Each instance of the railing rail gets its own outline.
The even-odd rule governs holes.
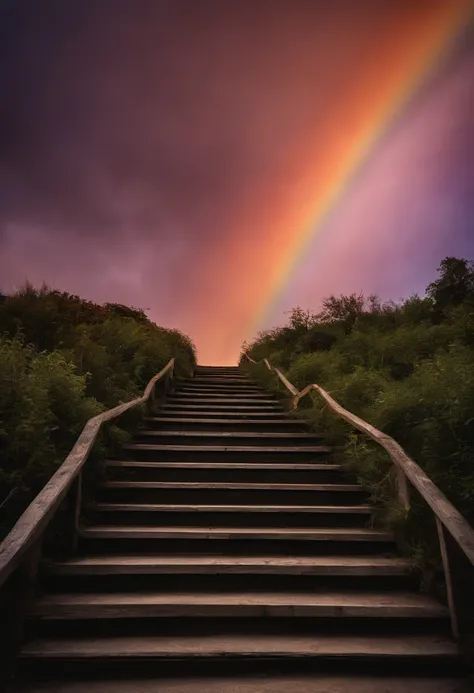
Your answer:
[[[127,411],[148,401],[154,390],[156,383],[164,377],[172,378],[175,359],[171,359],[167,365],[156,375],[149,382],[142,396],[104,412],[92,418],[87,422],[73,448],[62,464],[31,503],[19,519],[10,532],[0,545],[0,587],[23,559],[22,557],[36,540],[40,538],[71,486],[80,474],[83,467],[86,462],[103,424],[118,417]]]
[[[20,517],[12,529],[0,545],[0,690],[10,676],[15,656],[22,639],[22,635],[27,612],[34,595],[44,533],[68,493],[72,493],[72,514],[68,521],[71,525],[71,551],[75,550],[78,534],[81,503],[82,471],[97,439],[102,426],[133,408],[146,403],[150,400],[158,382],[163,380],[166,393],[173,375],[174,359],[171,359],[165,367],[149,381],[142,396],[104,412],[90,419],[86,424],[68,456]]]
[[[474,567],[474,530],[461,514],[421,468],[395,440],[370,424],[342,407],[330,394],[317,384],[310,384],[300,391],[287,379],[279,369],[271,365],[267,358],[262,361],[270,371],[275,373],[291,395],[291,407],[296,409],[301,399],[315,390],[325,401],[329,408],[350,424],[373,439],[387,451],[394,465],[397,474],[398,496],[400,503],[408,510],[410,506],[409,486],[408,481],[414,486],[435,515],[447,590],[447,598],[453,635],[459,638],[459,614],[455,602],[453,581],[446,533],[452,537],[465,557]],[[252,364],[258,363],[244,351],[243,356]]]

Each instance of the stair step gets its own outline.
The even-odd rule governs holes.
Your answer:
[[[213,383],[208,382],[184,381],[175,381],[173,388],[173,392],[185,390],[190,392],[201,391],[226,391],[232,393],[244,391],[254,393],[258,393],[264,395],[269,396],[269,392],[258,385],[243,381],[225,384],[221,382]]]
[[[223,412],[229,412],[233,414],[238,412],[247,413],[259,413],[267,415],[273,411],[280,416],[283,414],[283,407],[274,400],[271,405],[265,405],[261,403],[251,405],[251,404],[244,405],[240,403],[224,403],[211,405],[207,403],[191,403],[187,401],[183,402],[171,402],[168,400],[163,404],[162,409],[167,410],[180,410],[187,411],[192,410],[194,411],[199,410]]]
[[[413,654],[355,654],[343,658],[338,655],[281,658],[285,671],[278,670],[279,657],[263,651],[252,656],[226,656],[224,651],[221,655],[203,657],[201,666],[199,657],[157,656],[135,658],[124,655],[117,658],[91,658],[94,673],[103,666],[106,672],[107,680],[102,676],[95,680],[81,680],[87,658],[74,660],[62,659],[62,671],[68,670],[73,682],[42,680],[39,687],[35,682],[20,679],[13,683],[8,693],[159,693],[253,693],[472,693],[472,681],[459,677],[457,659],[427,651],[426,656]],[[43,680],[45,676],[43,666],[49,671],[50,663],[56,659],[25,657],[21,663],[29,669],[41,667]],[[368,660],[371,671],[369,676],[361,675],[360,663]],[[355,662],[355,673],[344,666],[344,674],[339,673],[342,661],[345,665]],[[442,668],[441,678],[433,667],[433,661]],[[126,670],[118,672],[117,668],[122,661]],[[424,665],[424,677],[419,676],[420,665]],[[451,671],[448,677],[444,670],[446,664]],[[209,663],[213,664],[212,673],[208,671]],[[193,662],[193,676],[188,670]],[[403,675],[396,675],[402,665]],[[183,661],[187,671],[183,676]],[[411,671],[407,673],[407,666],[411,666]]]
[[[137,504],[129,503],[95,503],[92,507],[99,512],[146,512],[169,513],[236,513],[240,514],[249,513],[273,513],[288,514],[292,513],[299,514],[360,514],[370,516],[371,512],[371,507],[367,505],[342,506],[320,505],[322,506],[292,505],[216,505],[194,504],[153,504],[141,503]]]
[[[227,439],[254,439],[256,438],[264,440],[271,439],[292,440],[312,441],[320,441],[322,437],[316,434],[301,432],[239,432],[217,431],[213,432],[207,431],[195,431],[157,430],[143,429],[136,432],[140,436],[146,436],[158,438],[166,437],[191,438],[214,438],[226,440]]]
[[[220,527],[201,528],[197,527],[116,526],[112,525],[95,525],[90,527],[80,529],[81,538],[93,539],[175,539],[258,540],[310,541],[361,542],[392,542],[394,537],[392,533],[380,530],[353,528],[304,528]]]
[[[410,571],[411,566],[409,561],[396,557],[392,558],[373,556],[223,556],[199,555],[195,556],[139,555],[92,555],[47,565],[47,572],[58,575],[97,575],[130,574],[246,574],[337,576],[402,576]]]
[[[100,487],[98,500],[105,502],[136,502],[182,504],[253,505],[352,505],[366,503],[367,493],[362,487],[356,484],[344,483],[260,483],[245,481],[209,481],[205,480],[195,481],[158,481],[154,479],[136,481],[132,479],[121,479],[104,482]]]
[[[215,420],[217,417],[225,423],[228,421],[233,422],[251,423],[256,425],[260,422],[273,423],[283,417],[288,416],[283,420],[305,425],[305,422],[286,415],[284,411],[280,409],[272,409],[268,411],[250,411],[220,408],[215,411],[211,411],[207,408],[175,407],[168,409],[164,407],[159,410],[159,418],[166,422],[173,421],[185,420],[185,417],[192,417],[196,422],[206,420]]]
[[[275,463],[261,462],[230,462],[170,461],[158,462],[154,460],[110,460],[105,463],[107,468],[113,471],[113,480],[128,480],[174,482],[182,481],[189,482],[214,482],[251,483],[255,482],[264,483],[337,483],[348,480],[343,466],[330,464],[302,463],[286,463],[279,461]]]
[[[324,618],[399,618],[446,619],[448,610],[425,595],[411,593],[343,592],[306,593],[296,592],[252,592],[218,593],[148,592],[50,594],[38,599],[33,608],[33,614],[40,618],[57,620],[86,619],[189,617],[200,618],[214,617],[279,618],[317,617]]]
[[[267,483],[215,482],[192,482],[130,481],[106,481],[100,487],[110,489],[138,489],[187,490],[191,489],[198,490],[235,490],[288,491],[294,492],[301,491],[305,492],[312,491],[324,492],[361,493],[361,487],[357,484],[301,484]]]
[[[168,398],[172,400],[183,399],[198,400],[205,399],[228,400],[241,399],[246,400],[248,399],[257,402],[264,400],[270,400],[268,392],[251,391],[239,389],[222,391],[218,389],[210,389],[199,390],[196,388],[185,389],[181,388],[176,388]],[[274,402],[276,401],[273,397],[270,401]]]
[[[305,659],[344,658],[400,659],[401,663],[408,658],[446,658],[453,659],[458,657],[458,648],[454,642],[441,636],[434,635],[412,636],[372,636],[290,635],[229,634],[225,635],[182,636],[110,637],[89,639],[71,638],[58,640],[46,638],[34,640],[23,647],[20,659],[95,660],[110,659],[119,661],[141,659],[232,659],[260,658],[271,659]],[[312,690],[310,678],[304,687],[293,690],[304,691]],[[331,687],[318,689],[327,693],[332,690],[336,693],[336,689]],[[258,690],[253,687],[242,689],[242,693]],[[200,691],[209,690],[206,685],[195,689]],[[408,687],[403,690],[416,693],[416,689]],[[377,692],[392,690],[383,686]],[[159,689],[154,687],[147,689],[148,693]],[[274,691],[274,684],[264,692]],[[231,689],[217,688],[218,692]],[[347,693],[355,689],[348,687]],[[281,690],[289,693],[290,688]],[[134,685],[126,691],[134,690]],[[431,690],[438,692],[438,687]]]
[[[133,468],[138,469],[142,468],[165,469],[185,469],[192,470],[196,469],[235,470],[277,471],[281,470],[296,471],[309,470],[307,471],[345,472],[344,466],[336,464],[300,463],[256,463],[216,462],[204,463],[206,462],[168,462],[142,461],[120,460],[106,460],[106,466],[113,468]]]
[[[230,419],[210,417],[209,418],[183,417],[176,416],[170,417],[157,416],[155,417],[146,417],[145,420],[150,423],[165,423],[163,424],[178,423],[183,425],[190,424],[200,424],[204,425],[208,424],[227,425],[236,425],[240,426],[249,425],[267,425],[284,426],[282,427],[297,425],[304,426],[308,425],[304,421],[300,421],[296,419],[286,418],[273,418],[268,419],[262,418],[245,420],[245,418],[240,418]]]
[[[246,462],[250,460],[270,463],[275,462],[309,462],[326,460],[335,449],[326,445],[294,445],[290,443],[283,445],[263,443],[251,445],[252,441],[247,441],[247,445],[234,444],[230,441],[223,444],[216,441],[206,443],[197,444],[190,441],[186,444],[173,441],[159,443],[152,440],[140,442],[134,442],[121,446],[121,457],[136,460],[190,462],[220,462],[224,460],[230,462]]]
[[[188,383],[184,384],[176,383],[173,388],[173,392],[184,392],[193,393],[197,392],[208,393],[220,392],[232,394],[241,393],[260,394],[264,396],[269,396],[269,392],[256,385],[252,385],[248,383],[243,382],[241,383],[224,385],[226,384],[194,383]]]
[[[209,383],[209,381],[218,380],[218,381],[225,380],[237,383],[237,385],[242,384],[252,387],[259,387],[263,389],[260,384],[255,381],[248,378],[241,374],[222,374],[217,376],[209,375],[206,376],[202,375],[197,375],[191,378],[184,378],[176,379],[174,382],[179,385],[183,385],[199,383]]]
[[[131,451],[144,450],[160,452],[161,451],[186,452],[194,451],[199,452],[223,453],[229,450],[228,446],[210,445],[187,445],[146,444],[138,443],[133,443],[122,446],[122,449]],[[286,453],[291,452],[296,454],[301,452],[308,453],[329,453],[333,451],[332,447],[322,445],[314,446],[238,446],[236,445],[231,447],[233,452],[254,453],[278,453],[282,452]]]
[[[235,505],[235,499],[224,505],[221,500],[216,499],[216,505],[207,504],[207,499],[186,498],[170,499],[165,493],[160,504],[153,496],[129,498],[125,495],[119,499],[109,498],[113,502],[95,503],[89,506],[95,524],[102,524],[123,526],[134,525],[161,526],[172,525],[210,527],[217,526],[238,527],[282,527],[286,529],[292,527],[306,528],[367,527],[371,517],[371,508],[367,505],[304,505],[284,504],[266,505],[260,502],[249,506],[249,499],[242,498],[242,505]]]
[[[256,407],[266,405],[273,405],[277,404],[277,400],[269,398],[263,398],[261,399],[235,396],[229,397],[223,397],[211,396],[201,397],[178,395],[171,395],[167,397],[166,402],[172,404],[181,403],[185,403],[188,405],[197,405],[212,404],[232,406],[235,405],[251,405]]]

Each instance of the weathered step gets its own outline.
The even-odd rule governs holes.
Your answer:
[[[24,657],[29,671],[41,671],[41,683],[20,679],[13,682],[9,693],[132,693],[229,693],[472,693],[472,683],[465,678],[459,678],[456,659],[442,656],[381,655],[344,657],[344,672],[341,676],[341,657],[332,655],[312,658],[286,657],[281,659],[271,654],[240,657],[224,654],[202,658],[174,656],[158,657],[132,657],[125,654],[117,658],[97,657],[90,660],[95,675],[99,670],[106,675],[94,680],[83,676],[88,657],[73,659],[61,658],[60,674],[68,671],[71,681],[46,681],[50,660],[46,657]],[[364,661],[371,671],[365,676],[360,673]],[[446,676],[445,667],[450,669],[451,677]],[[124,663],[124,671],[116,669]],[[404,673],[398,676],[401,665]],[[420,677],[420,667],[425,673]],[[212,674],[208,664],[212,662]],[[189,675],[192,664],[193,676]],[[183,667],[187,668],[183,678]]]
[[[185,527],[127,526],[122,527],[109,525],[81,528],[80,533],[83,538],[92,539],[145,539],[149,540],[172,539],[238,540],[253,541],[267,540],[277,541],[334,542],[393,542],[393,533],[381,530],[353,528],[281,528],[245,527],[241,528],[227,527],[214,527],[208,528],[191,526]]]
[[[205,574],[218,575],[223,574],[341,576],[405,576],[410,570],[410,563],[405,559],[396,557],[356,556],[222,556],[126,555],[115,555],[88,556],[50,564],[46,567],[49,573],[57,575],[88,576],[92,575],[135,574]]]
[[[185,481],[200,481],[204,475],[208,481],[245,481],[245,476],[249,477],[248,481],[302,483],[302,482],[337,483],[347,478],[347,472],[344,465],[327,463],[319,464],[315,462],[266,462],[262,460],[258,462],[158,462],[146,460],[106,460],[105,464],[111,470],[127,472],[133,472],[140,475],[139,481],[145,481],[150,478],[149,474],[172,476],[178,474]],[[217,476],[226,477],[220,480]]]
[[[214,395],[232,397],[235,395],[246,396],[258,395],[260,397],[268,397],[269,395],[268,391],[255,387],[250,387],[247,385],[240,385],[237,387],[225,387],[222,385],[181,385],[178,387],[174,386],[173,391],[174,394],[191,396],[196,395]]]
[[[235,397],[255,399],[255,400],[264,399],[275,399],[270,392],[254,388],[247,388],[242,386],[238,388],[226,388],[214,386],[202,387],[193,386],[195,387],[187,386],[189,387],[177,387],[173,388],[172,394],[178,396],[190,398],[211,397],[216,397],[226,399],[232,399]]]
[[[254,407],[248,406],[237,406],[230,407],[227,405],[222,406],[218,405],[196,404],[195,406],[188,404],[173,404],[165,403],[161,408],[157,410],[161,416],[189,416],[191,413],[194,418],[200,416],[207,418],[216,416],[233,419],[240,417],[247,419],[251,418],[256,419],[260,418],[265,419],[274,417],[279,418],[286,415],[279,403],[274,406],[258,406]]]
[[[266,399],[270,399],[274,400],[268,392],[255,389],[239,388],[232,389],[204,388],[200,389],[196,388],[186,388],[181,387],[173,389],[173,394],[169,396],[175,398],[200,399],[205,398],[228,399],[241,398],[255,400]]]
[[[222,381],[222,379],[213,382],[203,379],[184,379],[182,380],[177,380],[173,381],[174,388],[196,388],[200,389],[215,388],[223,388],[233,390],[243,388],[251,390],[257,390],[264,393],[266,390],[256,383],[243,379],[233,379],[229,382]]]
[[[182,417],[178,416],[161,416],[147,417],[145,421],[149,427],[158,426],[164,428],[176,430],[187,430],[191,431],[198,430],[208,431],[221,430],[236,432],[245,431],[251,432],[256,430],[263,431],[298,431],[307,430],[307,424],[303,421],[287,418],[263,418],[259,417],[250,419],[240,418],[207,417],[186,416]]]
[[[254,391],[243,390],[243,389],[228,391],[209,389],[202,390],[194,389],[184,389],[180,388],[174,390],[169,394],[167,399],[172,401],[177,400],[205,401],[210,399],[222,402],[240,400],[249,400],[253,403],[270,400],[274,404],[278,399],[268,392]]]
[[[45,638],[33,640],[22,648],[21,660],[43,659],[64,661],[71,660],[93,661],[110,660],[119,663],[136,660],[156,660],[231,659],[244,660],[250,658],[276,660],[339,659],[342,666],[346,659],[380,659],[385,663],[395,659],[402,667],[408,659],[423,660],[435,658],[454,660],[459,658],[458,648],[452,640],[438,635],[376,636],[332,635],[299,635],[295,634],[281,635],[262,635],[250,633],[240,634],[189,636],[104,637],[99,639],[71,638],[58,640]],[[295,689],[299,691],[311,690],[309,680],[304,687]],[[385,687],[375,690],[379,693],[391,690]],[[245,689],[245,693],[256,690],[253,686]],[[266,693],[274,690],[273,686],[265,689]],[[328,693],[331,689],[317,689]],[[208,690],[207,686],[196,690]],[[410,693],[416,689],[406,688]],[[433,691],[441,690],[437,687]]]
[[[31,613],[38,618],[55,620],[183,617],[206,618],[218,617],[261,618],[346,618],[445,619],[448,614],[446,608],[425,595],[406,592],[394,593],[362,592],[326,592],[321,593],[281,592],[190,593],[182,592],[146,592],[105,593],[51,594],[38,598]]]
[[[139,498],[141,502],[181,504],[240,504],[275,505],[283,504],[322,505],[350,505],[363,502],[367,497],[366,491],[357,484],[309,484],[225,482],[172,482],[116,480],[103,483],[100,488],[104,500],[132,502]]]
[[[191,439],[206,440],[210,437],[225,441],[226,443],[230,439],[246,440],[247,439],[268,441],[273,439],[280,440],[301,441],[305,443],[308,441],[318,441],[322,439],[322,436],[317,434],[304,432],[237,432],[239,433],[224,431],[213,432],[201,431],[188,431],[158,430],[143,429],[138,431],[139,436],[148,436],[156,438],[160,438],[168,436],[173,436],[180,439],[190,438]]]
[[[339,527],[266,526],[261,523],[253,527],[244,525],[234,527],[229,523],[218,525],[200,525],[194,522],[187,526],[177,523],[173,526],[136,524],[119,525],[110,522],[106,525],[94,525],[80,530],[79,545],[80,553],[87,555],[101,555],[112,552],[121,555],[154,553],[180,555],[232,555],[236,556],[261,555],[299,555],[304,556],[327,555],[378,555],[391,556],[397,550],[392,533],[345,526]]]
[[[144,481],[148,480],[165,481],[180,481],[239,482],[308,483],[314,482],[325,483],[337,483],[344,480],[345,469],[342,465],[332,464],[302,463],[273,463],[239,462],[157,462],[142,460],[106,460],[106,467],[114,473],[114,478],[124,480],[128,479]]]
[[[259,384],[244,378],[231,378],[227,377],[203,378],[200,377],[187,380],[174,381],[175,387],[197,387],[212,388],[212,387],[233,389],[242,388],[253,388],[265,391]]]
[[[323,505],[319,506],[289,505],[272,506],[256,505],[176,505],[149,503],[96,503],[90,506],[90,510],[98,524],[166,526],[168,524],[188,526],[196,525],[207,527],[217,526],[248,527],[365,527],[369,522],[371,515],[371,507],[366,505],[337,506]]]
[[[266,397],[249,397],[236,395],[228,397],[229,396],[220,397],[217,395],[205,395],[201,397],[194,395],[188,395],[172,394],[167,397],[166,403],[173,404],[202,405],[226,405],[231,407],[235,405],[251,405],[256,407],[260,407],[266,405],[275,405],[277,400],[267,395]]]
[[[222,461],[225,456],[225,461],[246,461],[250,458],[256,461],[275,462],[279,461],[296,462],[305,462],[315,460],[319,457],[328,455],[333,451],[332,447],[321,445],[278,446],[258,445],[174,445],[143,443],[131,443],[122,446],[122,452],[140,460],[144,459],[152,461],[190,461],[203,462]]]
[[[163,408],[177,407],[197,407],[209,409],[223,409],[251,411],[266,411],[277,410],[283,413],[283,408],[277,400],[273,399],[267,404],[261,401],[257,402],[252,401],[247,404],[242,404],[242,402],[237,402],[234,398],[227,400],[220,400],[217,402],[211,403],[199,401],[200,402],[185,401],[175,402],[169,396],[163,406]]]
[[[197,375],[191,379],[184,379],[178,382],[182,383],[211,384],[241,384],[241,383],[253,385],[256,384],[243,375],[233,374],[222,374],[220,375]]]
[[[295,446],[300,444],[307,445],[321,443],[322,437],[314,433],[285,431],[267,432],[256,431],[252,432],[240,431],[236,432],[228,431],[201,431],[150,429],[141,429],[135,432],[134,441],[165,443],[169,445],[218,445],[222,444],[235,446],[262,445],[270,446],[287,445]]]
[[[306,422],[290,417],[282,409],[272,409],[268,411],[247,411],[239,409],[219,409],[214,412],[209,412],[206,408],[202,408],[197,409],[185,407],[174,407],[169,410],[165,408],[159,409],[157,418],[161,418],[165,421],[177,421],[186,417],[191,417],[197,421],[212,419],[217,419],[225,421],[240,421],[244,423],[257,423],[261,421],[272,423],[277,420],[286,420],[300,424],[307,425]]]

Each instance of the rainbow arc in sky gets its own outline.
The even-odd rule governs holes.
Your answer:
[[[271,270],[266,280],[260,283],[261,290],[255,294],[251,319],[246,334],[251,338],[265,322],[296,271],[303,254],[312,240],[322,229],[326,218],[344,193],[357,171],[376,146],[380,139],[427,78],[446,56],[456,38],[472,17],[472,3],[461,0],[437,4],[436,10],[428,17],[421,31],[419,25],[401,28],[399,32],[394,31],[393,37],[399,46],[402,41],[403,50],[396,51],[389,45],[376,47],[374,59],[386,60],[385,83],[383,89],[374,90],[369,96],[368,109],[357,105],[357,85],[348,100],[356,104],[352,131],[345,141],[338,144],[338,148],[344,154],[334,158],[331,165],[323,173],[319,166],[308,165],[303,178],[306,182],[305,193],[309,202],[299,204],[298,216],[283,216],[281,222],[287,229],[293,229],[293,233],[275,233],[275,245],[269,244],[263,251],[271,254]],[[361,76],[359,99],[364,100],[370,90],[362,84],[380,78],[380,66],[375,62],[367,67]],[[318,161],[318,151],[321,147],[320,135],[316,141],[305,147],[307,160],[312,158],[309,154],[313,151],[314,161]],[[321,174],[326,182],[321,186]],[[328,137],[328,148],[332,143]]]

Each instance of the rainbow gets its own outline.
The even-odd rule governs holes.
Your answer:
[[[332,165],[332,170],[328,171],[325,185],[314,185],[317,175],[308,172],[307,179],[313,182],[313,190],[308,190],[309,203],[300,210],[298,224],[292,223],[292,228],[296,229],[289,241],[272,250],[272,265],[271,278],[266,284],[266,291],[254,296],[254,311],[246,334],[252,336],[263,324],[293,276],[304,253],[312,239],[320,233],[329,214],[343,194],[361,166],[410,100],[446,55],[459,33],[472,18],[472,6],[469,0],[451,1],[447,3],[441,3],[426,23],[423,33],[417,29],[403,47],[404,57],[397,56],[399,64],[394,66],[391,74],[387,75],[387,88],[380,93],[369,113],[360,116],[356,135],[346,142],[343,155]],[[278,238],[288,237],[288,225],[285,233],[276,234]]]

